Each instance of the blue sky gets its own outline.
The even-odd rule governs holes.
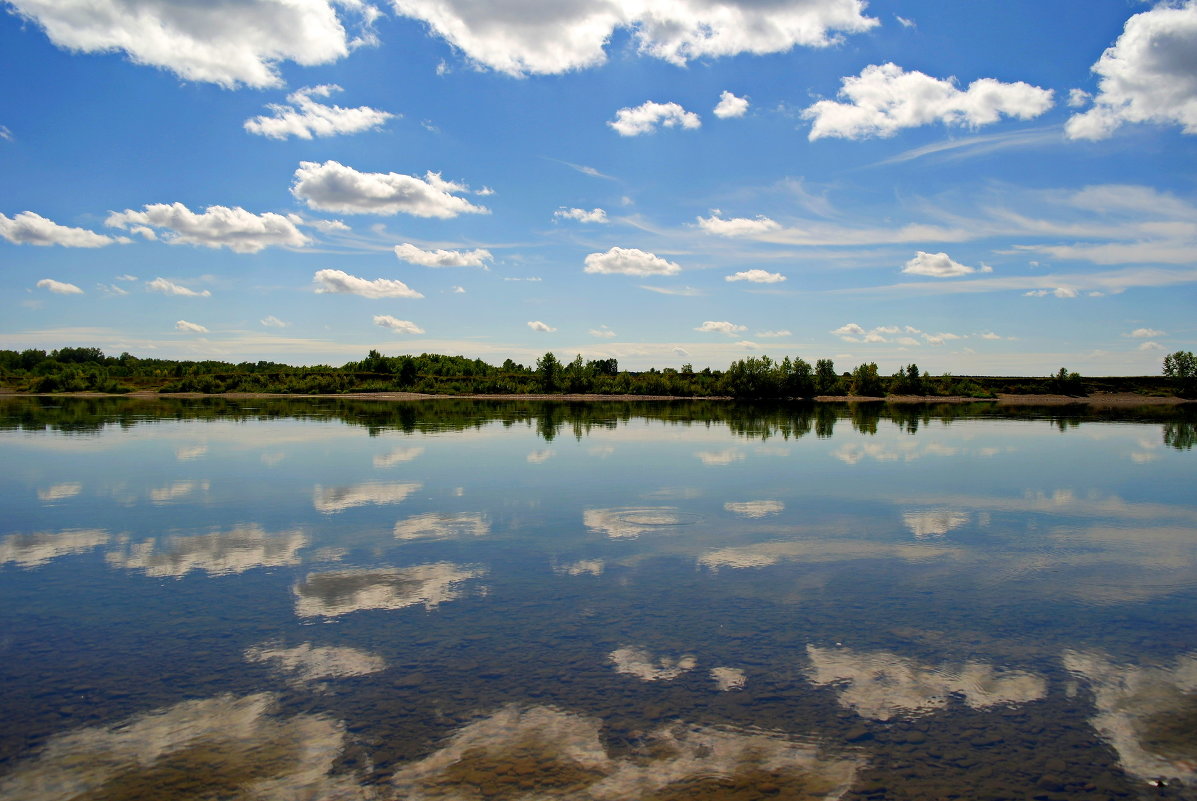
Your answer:
[[[0,195],[0,348],[89,346],[144,356],[341,364],[376,348],[387,354],[427,351],[530,363],[543,352],[619,360],[622,367],[712,366],[750,355],[832,357],[840,369],[875,361],[885,373],[912,362],[935,374],[1045,374],[1063,366],[1087,375],[1158,374],[1164,353],[1194,349],[1197,338],[1197,2],[975,0],[967,3],[834,0],[103,0],[7,0],[0,21]]]

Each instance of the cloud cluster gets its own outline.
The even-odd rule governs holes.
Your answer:
[[[180,202],[171,204],[150,204],[143,207],[143,211],[127,210],[110,214],[106,221],[107,226],[131,231],[151,240],[159,238],[154,229],[165,229],[163,240],[170,244],[190,244],[213,248],[226,247],[237,253],[256,253],[269,246],[303,247],[311,243],[311,239],[296,227],[302,221],[298,216],[273,213],[254,214],[240,207],[208,206],[203,213],[194,213]]]
[[[731,282],[744,281],[752,283],[778,283],[787,280],[785,276],[779,273],[771,273],[761,269],[749,269],[751,270],[741,271],[725,277],[725,281]]]
[[[732,336],[747,330],[746,326],[734,324],[726,321],[706,321],[700,326],[693,329],[700,332],[707,332],[720,333]]]
[[[465,213],[487,214],[489,210],[471,203],[458,195],[470,191],[466,185],[443,180],[438,172],[427,172],[423,178],[397,173],[365,173],[331,160],[323,163],[301,162],[295,173],[291,191],[295,197],[306,202],[310,208],[338,213],[392,215],[400,212],[423,218],[451,219]]]
[[[1022,82],[1004,83],[991,78],[977,79],[964,90],[957,89],[952,79],[941,80],[917,71],[908,72],[893,63],[866,66],[858,76],[844,77],[838,96],[846,102],[820,100],[803,111],[804,117],[814,120],[809,136],[812,141],[822,138],[864,139],[873,136],[889,137],[901,129],[941,122],[945,124],[976,127],[997,122],[1003,115],[1026,119],[1037,117],[1053,107],[1052,92]]]
[[[608,218],[606,212],[600,208],[596,208],[590,211],[579,208],[571,208],[567,209],[563,207],[554,212],[554,218],[569,219],[585,223],[608,223]]]
[[[183,320],[178,320],[175,325],[176,330],[186,333],[209,333],[209,329],[202,325]]]
[[[954,261],[945,252],[933,253],[917,251],[915,257],[906,262],[901,272],[911,274],[942,278],[955,277],[975,273],[978,269]],[[991,268],[982,265],[979,272],[992,272]]]
[[[0,212],[0,236],[13,244],[30,244],[40,246],[58,245],[65,247],[95,248],[109,245],[121,240],[80,228],[63,226],[30,211],[17,213],[12,219]]]
[[[422,334],[426,332],[413,322],[398,319],[389,315],[374,315],[373,320],[374,324],[401,334]]]
[[[701,127],[701,121],[697,114],[687,111],[679,104],[672,102],[663,104],[652,101],[648,101],[639,106],[622,108],[617,111],[615,120],[609,121],[608,125],[621,135],[629,137],[656,132],[659,127],[681,127],[685,129],[696,129]]]
[[[163,278],[159,277],[146,283],[146,290],[174,296],[193,297],[210,297],[212,293],[208,290],[196,291]]]
[[[611,0],[601,3],[567,0],[553,2],[479,4],[470,0],[391,0],[397,13],[421,20],[478,65],[514,75],[562,73],[604,63],[606,55],[604,48],[618,28],[629,29],[639,52],[679,65],[699,58],[786,51],[796,46],[824,47],[840,40],[839,33],[865,32],[879,23],[863,14],[863,0],[813,0],[797,3],[761,3],[748,0]]]
[[[547,333],[556,331],[557,329],[541,321],[530,321],[526,324],[531,330],[542,333]]]
[[[749,107],[749,102],[747,98],[739,97],[728,91],[723,91],[720,96],[720,100],[713,110],[713,113],[720,118],[730,118],[741,117],[745,115]]]
[[[58,281],[53,279],[46,278],[37,281],[36,287],[46,289],[52,293],[59,294],[84,294],[82,289],[73,284]]]
[[[329,84],[302,88],[290,94],[286,99],[290,105],[268,104],[273,116],[258,116],[245,121],[244,127],[248,132],[274,139],[283,140],[292,136],[303,139],[356,133],[378,128],[396,115],[369,107],[343,108],[335,105],[329,106],[316,101],[312,97],[327,97],[342,90],[338,85]]]
[[[307,0],[287,2],[276,0],[232,0],[216,4],[176,2],[169,0],[14,0],[10,3],[17,13],[39,25],[54,44],[67,50],[100,53],[122,50],[136,63],[167,69],[187,80],[210,82],[229,88],[242,84],[258,88],[281,85],[277,64],[288,60],[307,66],[331,62],[348,55],[352,42],[337,12],[349,10],[361,14],[367,27],[377,12],[365,3],[330,0]]]
[[[394,254],[401,260],[405,262],[433,268],[446,267],[461,267],[472,266],[487,269],[486,261],[494,259],[492,255],[487,249],[477,249],[470,251],[453,251],[441,249],[431,250],[423,250],[409,243],[404,243],[394,247]]]
[[[759,214],[756,218],[738,218],[724,219],[719,216],[721,212],[717,209],[713,209],[709,218],[698,217],[697,221],[700,228],[707,233],[726,237],[749,236],[760,234],[780,229],[782,225],[769,218]]]
[[[1130,17],[1116,43],[1106,50],[1091,70],[1099,76],[1099,87],[1093,108],[1070,118],[1065,127],[1066,135],[1073,139],[1097,140],[1107,138],[1124,123],[1178,124],[1186,134],[1197,134],[1197,72],[1194,68],[1193,52],[1197,52],[1197,1],[1188,0],[1182,4],[1161,3],[1153,9]]]
[[[316,272],[312,280],[317,284],[316,293],[321,294],[353,294],[373,299],[386,298],[423,298],[422,294],[410,288],[401,281],[394,279],[380,279],[370,280],[351,275],[343,271],[334,269],[324,269]]]
[[[941,345],[947,342],[963,339],[963,335],[948,332],[930,333],[909,325],[903,326],[892,325],[888,326],[880,326],[868,330],[856,323],[848,323],[830,332],[847,342],[873,344],[890,343],[906,346],[917,346],[922,344]],[[984,339],[992,339],[997,335],[985,335]],[[915,337],[922,337],[921,341]]]
[[[591,253],[585,259],[585,268],[583,272],[597,274],[622,274],[639,276],[674,275],[681,272],[681,266],[648,252],[633,248],[612,247],[605,253]]]

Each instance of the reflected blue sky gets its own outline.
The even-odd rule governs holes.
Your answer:
[[[1197,705],[1197,511],[1194,452],[1166,445],[1161,422],[930,417],[917,427],[885,416],[854,427],[845,409],[830,436],[794,436],[721,418],[628,416],[546,437],[543,415],[512,421],[486,407],[465,427],[431,425],[407,432],[328,417],[155,419],[82,431],[1,429],[0,652],[0,799],[20,796],[71,752],[96,752],[96,770],[69,774],[80,788],[148,780],[126,763],[133,733],[169,729],[168,744],[145,763],[184,764],[216,737],[196,721],[215,709],[247,721],[216,748],[233,776],[246,748],[272,748],[279,761],[252,781],[283,789],[333,787],[351,797],[458,797],[463,749],[476,748],[474,770],[499,783],[507,764],[534,757],[542,772],[529,786],[618,798],[697,793],[702,780],[684,755],[718,751],[723,779],[795,787],[797,770],[822,794],[863,787],[902,758],[944,773],[944,749],[1015,717],[1044,732],[1033,748],[1065,761],[1059,784],[1071,794],[1071,748],[1083,750],[1110,786],[1135,788],[1164,775],[1168,797],[1193,797],[1196,746],[1186,722]],[[1016,752],[1029,741],[1004,738],[950,764],[987,764],[996,778],[974,797],[1034,787],[1046,769]],[[289,767],[301,740],[326,754],[301,776]],[[563,744],[518,739],[538,725],[559,731]],[[930,788],[912,779],[891,797],[916,797]]]

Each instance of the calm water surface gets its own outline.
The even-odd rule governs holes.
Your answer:
[[[15,399],[0,404],[0,799],[526,799],[1036,799],[1197,798],[1197,415],[1175,410],[1088,417],[1072,409],[1001,414],[988,407],[747,407],[710,403],[593,404],[319,401],[179,401]]]

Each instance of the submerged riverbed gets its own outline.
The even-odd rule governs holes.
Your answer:
[[[226,399],[176,400],[15,398],[0,406],[0,799],[586,799],[924,798],[1004,799],[1197,798],[1197,416],[1183,408],[1109,410],[861,405],[753,406],[701,401],[606,403]]]

